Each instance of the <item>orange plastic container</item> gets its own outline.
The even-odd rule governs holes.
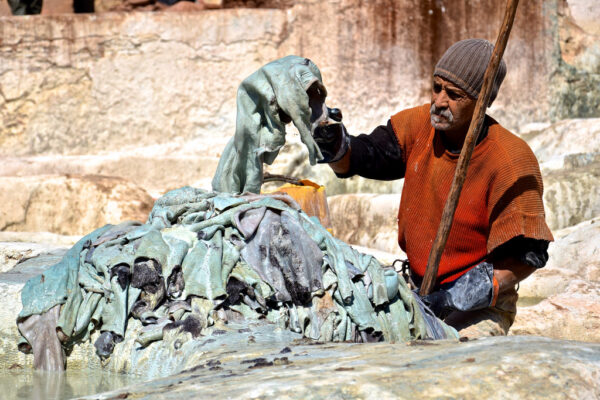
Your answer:
[[[331,233],[332,233],[331,223],[325,188],[309,180],[299,180],[302,185],[298,185],[287,183],[272,191],[267,192],[263,192],[263,194],[270,194],[278,192],[282,192],[287,194],[295,200],[296,200],[304,212],[310,216],[316,216],[324,227]]]

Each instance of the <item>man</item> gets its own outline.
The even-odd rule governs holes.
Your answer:
[[[451,230],[440,264],[434,292],[423,299],[440,318],[454,327],[464,336],[506,335],[516,316],[517,284],[546,263],[548,243],[554,239],[545,221],[542,198],[543,184],[536,158],[526,143],[486,116],[483,127],[474,150]],[[434,68],[431,104],[402,111],[391,117],[386,126],[378,126],[370,135],[348,136],[342,124],[340,110],[330,110],[331,117],[341,123],[317,129],[314,136],[324,157],[338,177],[346,178],[357,174],[368,178],[386,180],[405,178],[398,216],[398,238],[400,247],[407,253],[412,280],[420,286],[451,184],[459,154],[466,136],[493,47],[487,40],[467,39],[456,43],[447,50]],[[495,98],[506,72],[506,65],[502,62],[494,84],[489,106]]]

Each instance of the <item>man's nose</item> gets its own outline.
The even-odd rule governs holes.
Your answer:
[[[448,108],[449,104],[449,102],[448,104],[449,99],[444,89],[439,92],[438,93],[434,93],[433,97],[434,103],[437,108]]]

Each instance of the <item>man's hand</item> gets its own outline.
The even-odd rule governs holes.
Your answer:
[[[318,162],[320,163],[330,163],[338,161],[347,153],[349,146],[350,139],[344,126],[342,123],[342,115],[341,110],[334,108],[335,109],[327,108],[329,118],[327,119],[327,123],[319,126],[314,130],[313,137],[319,148],[323,157],[324,158]]]
[[[494,277],[494,272],[493,265],[486,262],[482,262],[454,281],[444,285],[437,291],[422,298],[424,302],[439,318],[443,318],[452,311],[456,310],[461,311],[468,311],[482,309],[495,305],[499,289],[498,283]]]

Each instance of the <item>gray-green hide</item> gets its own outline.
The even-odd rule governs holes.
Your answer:
[[[308,149],[310,163],[313,165],[323,157],[312,136],[313,131],[320,119],[327,116],[323,111],[326,93],[319,69],[311,60],[296,56],[288,56],[267,64],[244,80],[238,88],[236,127],[235,135],[228,143],[221,157],[212,184],[213,191],[232,193],[241,193],[246,192],[259,193],[262,184],[263,162],[270,165],[274,161],[285,141],[285,124],[291,120],[298,130],[302,141]],[[308,90],[316,85],[319,90]],[[315,94],[311,99],[307,91]]]

